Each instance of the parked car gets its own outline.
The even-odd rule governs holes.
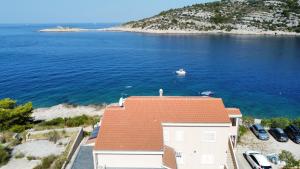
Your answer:
[[[272,169],[271,165],[267,158],[263,155],[260,153],[256,151],[253,151],[249,150],[244,153],[245,157],[250,164],[253,169]]]
[[[285,130],[285,131],[290,139],[296,143],[299,144],[300,142],[300,129],[294,125],[292,125],[288,126]]]
[[[271,128],[269,131],[269,132],[277,141],[282,142],[286,142],[288,141],[288,137],[286,133],[285,133],[283,129],[279,128]]]
[[[261,140],[267,140],[269,139],[269,135],[266,131],[262,126],[258,124],[255,124],[250,127],[250,128],[252,131],[257,137],[258,138]]]

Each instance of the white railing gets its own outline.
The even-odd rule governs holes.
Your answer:
[[[230,153],[233,163],[234,167],[234,169],[239,169],[239,168],[235,152],[234,153],[233,143],[231,138],[230,136],[228,141]]]

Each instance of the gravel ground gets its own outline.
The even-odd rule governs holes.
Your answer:
[[[37,140],[33,141],[29,141],[25,143],[18,145],[14,148],[12,154],[14,155],[17,153],[22,153],[26,156],[30,156],[41,157],[41,158],[46,157],[53,154],[54,155],[58,155],[62,153],[65,149],[65,146],[61,145],[54,144],[54,143],[47,140]]]
[[[38,165],[42,161],[38,160],[33,160],[29,161],[25,158],[17,159],[13,158],[4,166],[0,167],[0,169],[31,169]]]
[[[279,154],[282,150],[286,150],[292,152],[296,159],[300,159],[300,145],[296,144],[290,140],[285,143],[277,142],[271,135],[269,140],[267,141],[262,141],[256,138],[256,136],[250,131],[247,133],[242,137],[240,142],[237,147],[237,159],[241,168],[244,169],[249,169],[251,168],[249,164],[245,158],[243,157],[243,153],[248,150],[255,150],[263,153],[264,155],[272,153],[276,153]],[[281,167],[273,165],[273,168],[279,168]]]

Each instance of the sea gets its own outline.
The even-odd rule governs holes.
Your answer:
[[[300,118],[300,37],[288,36],[226,35],[222,34],[180,35],[154,34],[122,32],[104,32],[98,31],[54,33],[48,32],[39,32],[40,29],[62,26],[77,27],[91,29],[110,27],[117,24],[104,24],[92,23],[89,24],[0,24],[0,98],[12,98],[17,100],[20,104],[31,101],[35,108],[52,106],[63,103],[83,105],[110,103],[118,102],[120,97],[139,96],[159,96],[159,89],[163,89],[164,95],[175,96],[200,96],[203,91],[213,91],[213,97],[222,97],[227,107],[239,107],[243,114],[260,118],[279,117]],[[184,77],[177,76],[175,71],[181,68],[185,69],[187,73]]]

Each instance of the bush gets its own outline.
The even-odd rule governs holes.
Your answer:
[[[18,152],[15,156],[16,159],[24,158],[25,157],[24,153]]]
[[[291,152],[284,150],[283,149],[279,155],[280,160],[285,161],[286,163],[286,167],[285,165],[284,169],[288,169],[294,167],[300,167],[299,161],[296,160]]]
[[[34,169],[46,169],[50,168],[50,167],[54,161],[55,161],[57,157],[53,155],[51,155],[42,159],[42,163],[39,165],[33,168]]]
[[[34,156],[27,156],[27,160],[31,161],[32,160],[37,160],[38,158]]]
[[[10,142],[10,146],[13,146],[11,147],[18,145],[22,143],[23,142],[19,139],[14,139]]]
[[[272,123],[271,124],[271,119],[262,119],[261,124],[262,126],[266,127],[270,127]]]
[[[246,133],[247,133],[248,129],[248,128],[242,125],[240,127],[239,125],[238,138],[238,142],[239,142],[241,137]]]
[[[271,119],[271,126],[269,127],[276,128],[278,127],[279,128],[286,128],[290,123],[289,119],[287,118],[275,118]]]
[[[243,116],[242,119],[243,123],[245,126],[249,126],[253,124],[254,124],[254,118],[249,116]]]
[[[1,166],[7,163],[10,157],[9,152],[4,148],[0,145],[0,166]]]
[[[52,120],[48,121],[43,121],[45,122],[40,123],[40,126],[62,126],[73,127],[77,127],[83,125],[92,125],[96,124],[99,120],[99,117],[97,116],[92,117],[84,115],[81,115],[83,116],[79,116],[70,118],[56,118]]]
[[[65,123],[65,120],[62,118],[56,118],[54,119],[53,119],[49,121],[42,122],[41,125],[50,126],[55,126],[60,125]]]
[[[57,159],[54,164],[53,169],[61,169],[66,160],[66,158],[65,157],[61,157]]]
[[[47,133],[49,141],[51,141],[55,143],[60,139],[60,137],[59,133],[55,130],[53,131],[52,131],[48,133]]]
[[[293,124],[300,128],[300,118],[298,118],[294,120],[293,119],[292,124]]]

